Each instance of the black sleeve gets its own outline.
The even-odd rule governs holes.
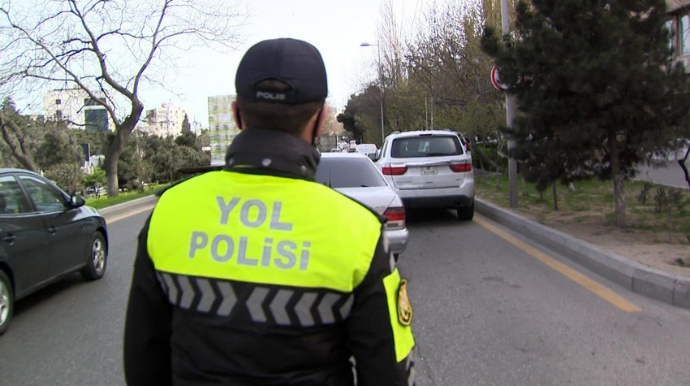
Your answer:
[[[126,382],[128,386],[167,386],[172,384],[171,360],[170,342],[172,309],[157,279],[153,263],[147,251],[147,237],[150,220],[150,216],[138,237],[138,245],[129,297],[124,330],[124,367]]]
[[[396,352],[393,328],[383,279],[392,274],[395,269],[394,261],[391,253],[384,249],[383,235],[378,242],[373,260],[370,269],[362,283],[354,291],[355,299],[350,317],[347,323],[349,345],[355,358],[358,386],[378,386],[382,385],[397,386],[407,386],[414,385],[411,352],[399,362],[396,359]]]

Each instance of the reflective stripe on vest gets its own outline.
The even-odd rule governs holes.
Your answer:
[[[353,293],[343,293],[320,289],[310,289],[229,281],[166,273],[158,271],[157,277],[170,303],[183,309],[233,319],[245,317],[256,323],[296,327],[312,327],[342,322],[349,317],[354,299]]]
[[[369,268],[380,233],[381,224],[375,215],[357,203],[323,185],[303,180],[219,171],[197,176],[170,189],[162,195],[153,212],[148,233],[148,250],[157,271],[190,276],[299,287],[322,288],[348,293],[360,284]]]

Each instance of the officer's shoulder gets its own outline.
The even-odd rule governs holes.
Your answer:
[[[168,186],[161,189],[155,194],[160,197],[165,193],[169,191],[179,187],[184,184],[188,183],[192,181],[198,181],[198,178],[209,175],[212,170],[207,172],[185,176],[175,181]]]

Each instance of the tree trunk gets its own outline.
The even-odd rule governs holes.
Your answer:
[[[619,158],[619,145],[614,130],[609,135],[610,158],[613,183],[613,189],[615,208],[615,223],[617,227],[624,228],[627,226],[626,221],[626,205],[624,185],[624,177],[621,172]]]
[[[2,137],[10,149],[12,155],[24,168],[35,172],[39,172],[39,169],[33,160],[32,155],[29,153],[28,148],[23,141],[21,134],[21,130],[15,122],[5,116],[4,114],[0,113],[0,129]]]
[[[116,197],[119,193],[119,186],[117,170],[117,166],[120,154],[121,154],[123,146],[118,134],[117,134],[112,143],[107,146],[106,151],[104,165],[106,173],[107,187],[107,195],[110,197]]]
[[[477,155],[482,163],[485,162],[494,168],[495,171],[500,173],[502,171],[498,164],[497,164],[491,159],[482,152],[479,147],[474,140],[471,140],[471,151]]]
[[[558,211],[559,210],[558,206],[557,189],[556,182],[553,182],[552,185],[552,191],[553,203],[554,211]]]
[[[118,173],[117,175],[119,157],[122,151],[131,131],[121,127],[116,128],[116,134],[112,142],[107,146],[105,157],[105,167],[107,182],[107,193],[109,197],[115,197],[119,195],[119,188]]]
[[[135,127],[143,111],[143,104],[135,97],[131,100],[132,104],[132,109],[130,115],[121,123],[116,125],[115,136],[112,142],[107,147],[105,157],[105,168],[107,180],[107,193],[109,197],[115,197],[119,195],[119,185],[117,171],[118,160],[131,133]]]

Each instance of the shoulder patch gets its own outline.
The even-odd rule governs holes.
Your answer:
[[[408,297],[407,289],[408,279],[402,279],[399,286],[398,293],[398,320],[400,324],[406,326],[410,326],[412,321],[414,312]]]

